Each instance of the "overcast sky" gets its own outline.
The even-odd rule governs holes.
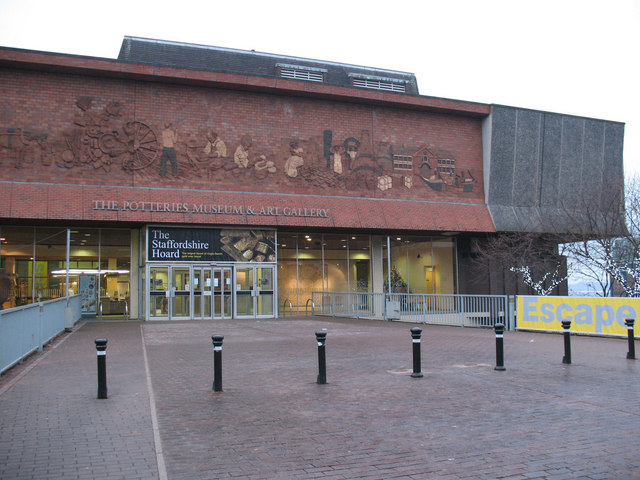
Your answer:
[[[396,1],[324,0],[320,1],[238,0],[167,1],[125,0],[96,1],[88,0],[0,0],[0,46],[111,58],[117,57],[123,37],[127,35],[258,51],[412,72],[416,74],[421,95],[515,106],[616,121],[625,123],[625,166],[627,173],[640,172],[640,94],[639,90],[640,0],[503,0],[412,0]]]

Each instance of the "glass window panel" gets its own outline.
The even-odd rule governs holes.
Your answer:
[[[347,253],[348,241],[347,235],[324,235],[323,239],[324,247],[324,259],[326,270],[326,278],[327,290],[333,292],[349,292],[349,274]]]
[[[324,291],[323,278],[322,251],[321,238],[321,234],[298,234],[298,287],[299,289],[298,302],[301,308],[312,298],[312,292],[317,291]]]
[[[456,294],[456,276],[455,261],[455,239],[434,239],[433,244],[434,269],[434,293],[441,294]]]
[[[0,232],[0,267],[9,278],[10,287],[7,291],[0,293],[0,306],[3,308],[10,308],[26,304],[31,302],[31,298],[29,262],[33,255],[34,231],[34,227],[13,227],[3,226]]]
[[[66,295],[67,241],[67,227],[15,227],[3,226],[0,232],[1,241],[0,260],[1,266],[11,276],[14,286],[8,306],[16,306],[36,301],[56,298]],[[130,262],[130,231],[121,229],[78,229],[70,230],[70,269],[83,269],[96,271],[100,269],[129,270]],[[128,297],[129,287],[129,274],[114,273],[110,277],[102,276],[100,281],[101,293],[105,296],[121,299]],[[69,277],[69,294],[78,294],[78,272],[73,272]],[[102,251],[102,262],[99,266],[101,236],[105,242]]]
[[[409,237],[409,242],[407,245],[407,252],[409,269],[407,279],[408,289],[411,293],[430,294],[434,292],[429,276],[428,272],[432,270],[433,265],[431,251],[431,241],[429,237],[419,237]]]
[[[361,292],[372,292],[371,266],[371,247],[370,236],[366,235],[352,235],[348,236],[349,265],[350,291]]]
[[[297,313],[299,308],[297,269],[297,234],[278,234],[278,278],[278,298],[281,306],[283,306],[280,312],[282,315],[290,313],[289,302],[292,310]]]
[[[390,293],[408,293],[408,277],[407,273],[408,261],[407,255],[408,255],[407,247],[409,242],[408,237],[398,236],[390,238],[391,254],[391,284]],[[385,276],[385,283],[388,283],[389,277]]]
[[[66,228],[44,228],[40,227],[35,229],[35,262],[29,262],[29,270],[28,289],[31,291],[33,285],[32,282],[35,282],[35,299],[46,300],[57,298],[66,295],[66,288],[65,279],[58,276],[53,276],[51,272],[56,270],[60,265],[66,265]],[[35,264],[35,273],[33,270]]]
[[[100,229],[100,254],[102,270],[105,272],[102,276],[101,287],[104,291],[105,295],[109,300],[112,313],[116,313],[123,308],[122,301],[128,301],[129,297],[131,237],[130,231],[121,229]]]

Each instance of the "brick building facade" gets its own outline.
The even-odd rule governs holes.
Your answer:
[[[516,287],[471,281],[467,259],[470,239],[519,229],[521,217],[557,207],[565,185],[592,187],[602,180],[585,174],[577,180],[570,171],[603,168],[622,178],[623,124],[511,108],[421,96],[413,74],[235,50],[126,37],[118,60],[0,48],[0,209],[1,265],[14,281],[16,291],[6,307],[70,293],[87,293],[87,285],[94,285],[86,304],[87,314],[99,307],[119,314],[125,302],[133,316],[147,319],[276,316],[286,300],[290,312],[304,310],[315,291],[376,293],[394,289],[391,273],[398,274],[405,293],[510,293]]]

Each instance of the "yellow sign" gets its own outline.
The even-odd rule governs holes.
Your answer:
[[[563,331],[561,320],[572,320],[570,331],[597,334],[621,335],[628,336],[628,331],[624,319],[635,319],[637,324],[638,314],[640,310],[640,299],[632,298],[563,297],[527,296],[517,296],[517,328],[522,329],[549,330]]]

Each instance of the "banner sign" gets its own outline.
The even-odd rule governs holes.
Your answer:
[[[517,325],[519,329],[563,331],[561,320],[572,320],[570,331],[584,333],[618,335],[628,336],[628,330],[625,324],[625,319],[638,319],[638,312],[640,312],[640,299],[621,297],[573,297],[517,296]]]
[[[147,227],[147,260],[154,262],[252,262],[256,263],[276,262],[275,235],[275,230],[186,228],[170,227]]]
[[[85,274],[79,276],[79,293],[81,297],[81,314],[96,314],[97,310],[97,291],[98,275],[83,275]]]

